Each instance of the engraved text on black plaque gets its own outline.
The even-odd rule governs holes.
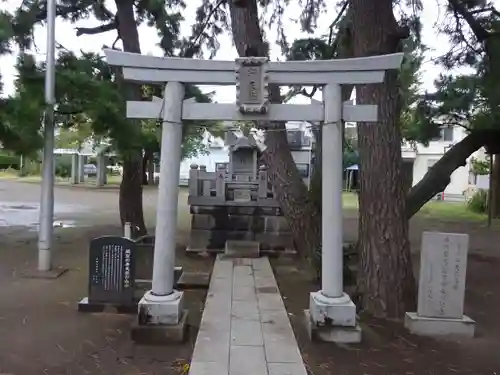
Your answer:
[[[127,305],[133,303],[134,295],[134,281],[135,277],[134,272],[135,267],[134,246],[134,241],[122,237],[108,236],[104,236],[92,240],[90,244],[89,259],[89,302],[112,303]]]

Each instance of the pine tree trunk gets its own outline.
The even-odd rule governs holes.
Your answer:
[[[142,178],[142,157],[140,154],[136,154],[135,159],[133,155],[126,158],[123,163],[123,175],[120,187],[119,201],[120,215],[122,225],[126,222],[132,223],[132,233],[134,237],[144,235],[147,233],[143,215]]]
[[[286,135],[285,123],[270,123],[268,124],[260,124],[269,129],[266,136],[266,149],[262,156],[262,160],[266,166],[275,194],[275,198],[279,202],[294,238],[294,244],[300,255],[306,258],[320,246],[320,236],[321,218],[308,194],[307,189],[300,176],[290,151]],[[254,48],[259,56],[265,56],[269,53],[267,46],[263,41],[260,27],[256,0],[246,0],[241,6],[235,5],[234,1],[229,1],[233,37],[239,56],[245,56],[248,47]],[[279,87],[273,86],[270,89],[270,101],[276,103],[281,102]]]
[[[126,150],[123,166],[123,175],[120,187],[119,197],[120,217],[122,225],[126,222],[130,222],[132,225],[133,236],[138,236],[146,234],[147,232],[144,220],[142,198],[142,149],[136,149],[132,150]],[[118,34],[122,40],[123,48],[125,52],[141,53],[138,32],[134,14],[133,0],[115,0],[117,8],[118,26]],[[132,84],[125,84],[128,100],[140,100],[140,91]]]
[[[403,185],[401,147],[401,136],[399,127],[400,105],[398,72],[387,72],[384,83],[357,87],[357,104],[377,104],[379,109],[379,122],[358,124],[358,138],[360,154],[360,207],[359,230],[360,268],[358,283],[362,308],[376,317],[389,318],[402,317],[406,311],[413,311],[416,300],[416,290],[415,279],[412,271],[408,233],[408,221],[406,217],[406,203]],[[392,7],[392,0],[352,0],[353,16],[354,53],[357,57],[398,52],[401,38],[404,36],[395,19]]]

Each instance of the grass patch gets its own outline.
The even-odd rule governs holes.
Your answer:
[[[0,170],[0,179],[9,180],[14,180],[22,182],[41,182],[42,179],[40,175],[31,175],[20,177],[17,170],[11,169],[7,169],[5,170]],[[108,181],[107,185],[117,185],[121,183],[122,178],[118,175],[108,175]],[[55,176],[55,184],[70,184],[70,178],[64,178]],[[92,185],[96,184],[96,177],[89,177],[84,184]]]
[[[342,197],[343,201],[343,208],[347,210],[358,210],[358,196],[356,193],[344,192],[343,193]]]
[[[487,217],[486,215],[473,212],[469,210],[465,202],[430,201],[422,207],[417,216],[436,220],[455,221],[471,221],[473,222],[486,221]],[[358,210],[358,199],[357,194],[344,192],[343,195],[343,206],[345,210]]]
[[[468,209],[465,202],[432,201],[425,204],[417,214],[418,216],[427,218],[451,221],[483,221],[487,219],[487,215],[474,212]]]

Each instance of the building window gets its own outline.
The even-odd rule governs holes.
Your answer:
[[[227,168],[229,163],[215,163],[216,171],[220,169],[218,168],[223,168],[227,173]]]
[[[442,126],[439,132],[439,135],[431,139],[432,141],[441,142],[453,142],[454,137],[453,130],[453,126]]]
[[[305,163],[297,163],[297,168],[301,177],[304,178],[308,178],[310,170],[309,172],[310,167],[309,164]]]
[[[451,126],[447,126],[442,129],[442,140],[446,142],[452,142],[453,140],[453,127]]]

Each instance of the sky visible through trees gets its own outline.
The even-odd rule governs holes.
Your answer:
[[[429,47],[422,69],[422,89],[433,91],[433,81],[443,69],[439,66],[434,65],[434,58],[446,52],[449,47],[449,43],[446,36],[437,34],[434,24],[440,22],[444,16],[444,9],[439,5],[444,0],[424,0],[424,10],[420,15],[423,26],[422,40],[425,45]],[[82,26],[91,27],[98,25],[98,21],[91,19],[78,22],[74,24],[57,19],[56,30],[56,40],[62,48],[66,48],[73,51],[98,52],[104,44],[112,45],[117,34],[113,31],[97,35],[88,35],[76,36],[76,27]],[[162,55],[161,49],[156,44],[160,41],[156,33],[156,29],[141,25],[139,29],[141,48],[144,54]],[[1,56],[2,76],[4,85],[2,95],[7,96],[14,92],[13,84],[15,71],[14,66],[16,59],[16,54]],[[301,9],[297,1],[292,1],[286,11],[284,19],[288,39],[291,41],[307,35],[298,31],[299,27],[291,20],[298,17]],[[236,57],[236,52],[232,44],[232,36],[226,33],[220,38],[221,47],[215,59],[228,59]],[[219,102],[234,102],[235,90],[233,86],[223,87],[207,87],[202,88],[204,92],[216,90],[215,100]],[[44,60],[46,44],[45,27],[38,26],[34,34],[36,47],[33,51],[40,61]],[[182,35],[189,35],[196,8],[199,5],[197,1],[191,1],[183,13],[185,17],[182,27]],[[333,9],[321,15],[318,21],[318,27],[314,35],[319,36],[327,33],[329,24],[334,16],[337,9]],[[0,9],[14,11],[20,4],[22,0],[11,0],[0,4]],[[272,51],[271,56],[273,60],[283,59],[278,46],[271,44]],[[291,102],[300,103],[308,102],[308,99],[298,95]],[[275,29],[267,34],[272,43],[275,36]],[[109,5],[110,9],[114,8],[114,2],[110,1]],[[493,2],[500,3],[500,0]],[[320,95],[316,99],[321,99]]]

